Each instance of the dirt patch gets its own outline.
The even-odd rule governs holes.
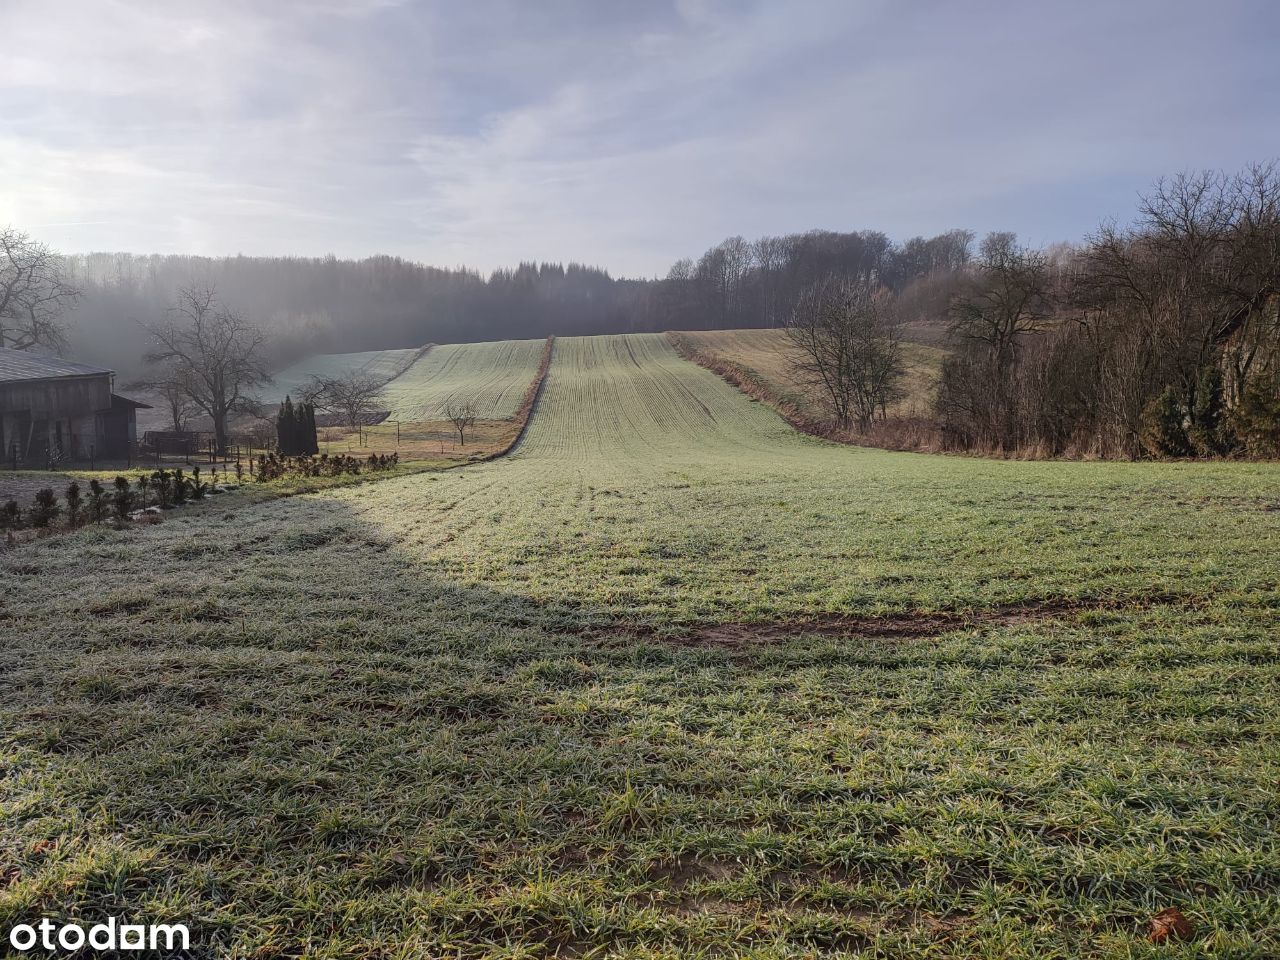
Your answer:
[[[723,648],[733,648],[784,641],[801,636],[884,639],[912,639],[936,637],[953,631],[981,627],[1006,627],[1039,622],[1083,612],[1115,610],[1135,610],[1155,604],[1185,603],[1187,598],[1159,595],[1124,601],[1050,600],[1000,606],[984,610],[896,614],[880,616],[830,615],[805,618],[781,623],[723,623],[704,626],[687,633],[665,638],[666,642],[681,646]],[[651,639],[663,639],[654,634]]]
[[[849,888],[860,887],[866,880],[858,872],[840,864],[828,865],[806,864],[798,867],[778,869],[770,873],[766,879],[766,884],[776,897],[789,901],[797,899],[807,891],[826,885]],[[846,914],[869,920],[873,917],[872,911],[848,906]]]
[[[734,875],[738,868],[733,864],[721,861],[686,860],[682,858],[672,862],[658,863],[650,866],[646,873],[648,879],[674,890],[678,890],[691,883],[698,881],[716,881],[728,879]]]

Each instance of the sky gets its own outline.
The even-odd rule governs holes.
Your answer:
[[[1103,220],[1132,218],[1139,193],[1162,175],[1203,168],[1231,169],[1280,155],[1280,5],[1268,0],[1075,0],[909,0],[539,0],[1,0],[0,13],[0,218],[63,250],[359,257],[386,253],[441,266],[499,267],[529,260],[596,263],[621,276],[652,276],[726,238],[825,229],[878,229],[899,240],[958,227],[1014,230],[1030,244],[1082,239]]]

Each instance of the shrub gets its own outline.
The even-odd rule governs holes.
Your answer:
[[[174,471],[172,482],[172,501],[175,506],[179,506],[183,504],[187,501],[189,494],[189,488],[188,481],[182,469],[179,468]]]
[[[159,470],[152,474],[152,484],[156,492],[157,502],[160,507],[166,509],[172,506],[174,502],[172,477],[168,471]]]
[[[44,488],[37,493],[33,504],[29,512],[29,518],[32,525],[38,528],[44,528],[49,526],[61,511],[56,495],[51,488]]]
[[[79,524],[83,508],[83,500],[79,483],[72,480],[67,486],[64,497],[66,504],[68,526],[75,526]]]
[[[1241,403],[1234,413],[1233,426],[1251,457],[1273,458],[1280,456],[1280,374],[1269,377],[1258,377],[1251,381],[1246,389]]]
[[[0,529],[7,530],[16,530],[21,526],[22,518],[21,510],[17,501],[12,498],[0,505]]]
[[[1184,408],[1178,393],[1173,386],[1169,386],[1147,404],[1142,415],[1141,442],[1148,455],[1158,457],[1186,457],[1191,450],[1186,431],[1185,422],[1186,418]]]
[[[134,503],[134,495],[131,489],[130,481],[125,476],[116,476],[114,483],[115,490],[112,496],[112,501],[117,519],[122,520],[127,520]]]
[[[151,480],[145,473],[137,478],[139,506],[142,510],[149,506],[149,491]]]
[[[88,514],[90,522],[98,522],[106,517],[108,507],[105,490],[98,479],[94,478],[89,481],[90,491],[88,501]]]
[[[1226,415],[1224,379],[1221,369],[1215,365],[1204,369],[1198,381],[1195,398],[1191,412],[1191,424],[1186,434],[1191,447],[1198,456],[1222,456],[1230,452],[1233,445],[1232,430]]]

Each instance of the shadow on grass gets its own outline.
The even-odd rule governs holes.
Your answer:
[[[189,922],[200,956],[485,956],[519,944],[536,956],[647,949],[672,955],[754,949],[785,957],[875,947],[889,956],[1014,944],[1011,956],[1131,945],[1155,906],[1174,899],[1239,945],[1265,938],[1280,879],[1269,815],[1276,764],[1266,702],[1274,693],[1274,652],[1246,610],[1227,623],[1202,620],[1170,633],[1159,611],[1097,614],[1089,621],[967,626],[885,644],[811,635],[748,653],[689,649],[615,630],[606,613],[446,582],[337,498],[296,498],[148,529],[60,538],[25,552],[20,573],[7,572],[0,617],[5,824],[0,873],[0,927],[45,916]],[[1220,763],[1214,755],[1227,744],[1253,764]]]

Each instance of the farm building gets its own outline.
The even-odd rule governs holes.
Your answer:
[[[24,351],[0,348],[0,449],[4,461],[39,465],[53,458],[85,459],[125,457],[136,438],[135,411],[148,405],[112,393],[114,373],[110,370]]]

